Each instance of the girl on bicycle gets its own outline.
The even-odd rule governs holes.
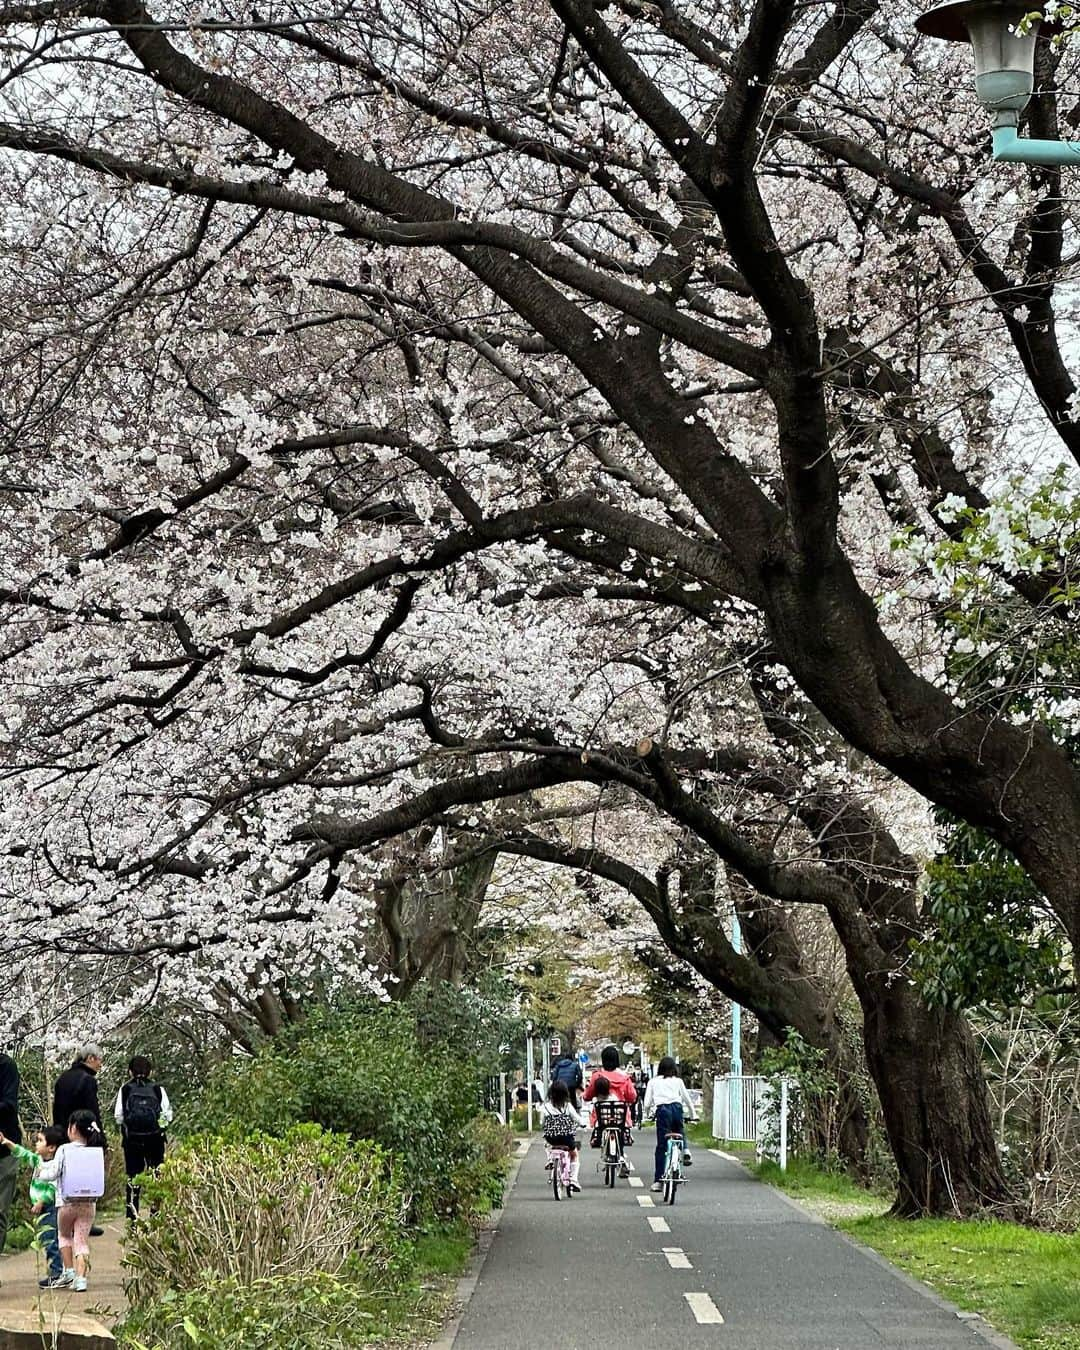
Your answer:
[[[695,1117],[694,1107],[683,1081],[678,1075],[675,1059],[666,1055],[659,1063],[657,1076],[651,1079],[646,1090],[644,1109],[645,1117],[656,1119],[656,1145],[652,1191],[661,1191],[666,1157],[667,1138],[671,1134],[683,1135],[684,1119],[684,1108],[691,1122]],[[683,1163],[689,1166],[692,1160],[684,1138]]]
[[[569,1151],[571,1159],[569,1187],[574,1192],[580,1192],[581,1188],[579,1183],[580,1157],[575,1130],[587,1126],[587,1119],[571,1101],[569,1090],[565,1082],[557,1080],[551,1084],[547,1098],[539,1108],[543,1135],[548,1148],[548,1168],[554,1165],[552,1148],[561,1147]]]

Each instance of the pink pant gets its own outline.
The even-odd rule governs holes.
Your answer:
[[[60,1247],[71,1247],[75,1256],[89,1256],[89,1232],[96,1214],[96,1203],[92,1200],[72,1200],[61,1205],[58,1212],[58,1237]]]

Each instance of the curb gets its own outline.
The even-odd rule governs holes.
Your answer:
[[[880,1253],[832,1225],[828,1221],[776,1187],[753,1175],[740,1159],[719,1149],[708,1150],[741,1167],[749,1178],[768,1188],[785,1204],[796,1211],[807,1221],[827,1228],[848,1245],[867,1257],[880,1267],[886,1269],[905,1286],[919,1294],[941,1310],[950,1314],[970,1327],[974,1333],[995,1350],[1020,1350],[1016,1343],[999,1332],[978,1313],[965,1312],[925,1283],[897,1266]]]
[[[494,1240],[509,1197],[516,1183],[519,1171],[533,1141],[532,1136],[517,1139],[517,1151],[511,1162],[504,1191],[503,1204],[488,1215],[478,1236],[477,1245],[465,1273],[457,1282],[454,1298],[457,1310],[437,1339],[429,1343],[427,1350],[452,1350],[469,1302],[475,1291],[490,1249]]]

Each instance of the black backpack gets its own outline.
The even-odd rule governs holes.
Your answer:
[[[155,1135],[160,1133],[159,1117],[161,1109],[161,1093],[159,1088],[145,1079],[136,1079],[127,1085],[124,1095],[123,1112],[125,1130],[130,1135]]]

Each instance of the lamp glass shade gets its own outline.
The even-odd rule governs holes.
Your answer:
[[[982,104],[992,110],[1021,112],[1032,94],[1035,50],[1039,24],[1033,23],[1025,35],[1017,31],[1024,14],[1028,12],[1024,5],[998,4],[973,9],[964,16],[974,55],[977,96]]]

